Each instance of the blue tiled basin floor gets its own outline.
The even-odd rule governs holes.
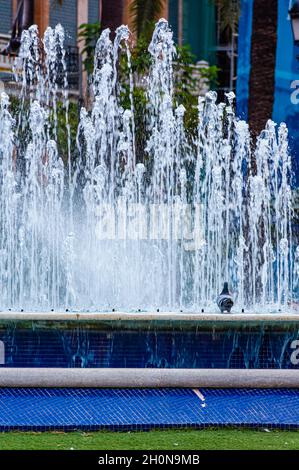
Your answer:
[[[178,427],[235,426],[291,428],[299,428],[299,390],[217,389],[202,389],[198,390],[184,389],[68,389],[24,389],[2,388],[0,392],[0,431],[18,430],[95,430],[100,429],[123,430],[145,430],[153,428]]]

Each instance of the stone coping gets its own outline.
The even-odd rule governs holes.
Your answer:
[[[193,322],[203,323],[207,322],[215,323],[219,322],[224,323],[244,323],[268,322],[271,323],[299,323],[299,313],[241,313],[221,314],[217,313],[165,312],[123,312],[121,311],[109,312],[31,312],[2,311],[0,314],[0,321],[49,321],[53,322],[82,321],[119,322],[151,322],[156,321],[166,322]]]
[[[204,397],[198,389],[199,387],[208,388],[299,388],[299,377],[298,370],[244,369],[162,369],[150,368],[142,369],[106,368],[91,369],[73,368],[0,368],[0,387],[40,387],[51,388],[62,387],[79,388],[83,387],[92,388],[166,388],[170,387],[179,388],[193,388],[200,400],[204,401]]]

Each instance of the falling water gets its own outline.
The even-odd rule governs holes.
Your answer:
[[[183,124],[187,111],[182,105],[176,106],[174,98],[173,63],[176,52],[171,32],[165,19],[157,23],[149,48],[151,63],[148,77],[143,79],[147,101],[145,112],[146,127],[145,144],[142,156],[136,154],[136,130],[139,126],[134,108],[134,76],[131,65],[130,32],[125,25],[118,28],[113,42],[108,29],[103,31],[96,45],[92,83],[93,103],[91,109],[81,108],[77,137],[77,154],[71,156],[68,88],[65,59],[63,27],[47,28],[42,42],[35,25],[23,33],[21,50],[14,69],[20,92],[19,115],[13,120],[8,95],[1,94],[0,123],[0,256],[1,308],[41,310],[66,308],[78,310],[135,309],[187,310],[215,309],[214,301],[224,282],[228,280],[236,302],[235,311],[243,308],[259,311],[289,310],[294,295],[293,285],[298,288],[299,256],[293,245],[291,230],[292,212],[290,180],[291,168],[286,125],[282,123],[278,129],[270,119],[253,148],[247,123],[234,117],[234,93],[227,93],[226,102],[217,104],[217,94],[211,91],[198,99],[197,135],[190,138]],[[68,140],[68,157],[65,164],[59,154],[58,135],[58,103],[63,103]],[[123,109],[121,95],[120,58],[126,61],[129,107]]]

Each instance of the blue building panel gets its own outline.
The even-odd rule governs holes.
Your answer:
[[[89,0],[88,5],[88,22],[90,23],[94,23],[100,21],[100,11],[99,4],[100,4],[99,0]]]
[[[0,19],[1,17],[0,26],[0,33],[5,34],[9,34],[11,29],[12,21],[12,2],[9,0],[0,0]]]
[[[50,5],[50,20],[49,22],[51,27],[55,27],[58,23],[62,24],[65,30],[65,45],[77,46],[77,0],[64,0],[61,5],[56,0],[51,0]]]

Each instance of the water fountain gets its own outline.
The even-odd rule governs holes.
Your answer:
[[[104,30],[96,45],[91,87],[92,106],[81,109],[75,151],[72,150],[68,83],[62,27],[48,28],[41,40],[35,25],[23,32],[21,49],[14,68],[19,94],[17,105],[3,92],[0,102],[0,362],[0,429],[31,429],[94,429],[125,424],[124,416],[128,413],[129,426],[152,426],[153,410],[158,414],[158,423],[177,425],[241,424],[258,425],[283,423],[298,427],[298,416],[293,414],[295,390],[284,390],[279,403],[279,392],[251,390],[247,388],[298,387],[298,347],[299,316],[292,310],[299,279],[299,247],[295,248],[292,236],[291,160],[288,150],[287,127],[282,123],[278,128],[270,119],[254,145],[247,124],[235,117],[233,92],[226,95],[226,102],[217,104],[217,95],[213,90],[198,99],[196,130],[192,137],[185,127],[185,119],[190,111],[176,102],[173,68],[176,52],[168,22],[161,20],[157,23],[149,48],[151,63],[148,76],[142,78],[133,73],[130,46],[130,31],[124,26],[117,28],[113,42],[109,30]],[[141,83],[146,97],[142,150],[138,139],[139,125],[134,98],[135,82]],[[217,314],[216,299],[225,281],[229,282],[235,301],[232,314]],[[61,111],[65,129],[65,152],[60,150]],[[219,411],[209,419],[213,394]],[[160,390],[139,391],[135,387],[164,387]],[[246,403],[257,394],[260,406]],[[156,405],[159,394],[165,398],[166,406]],[[179,400],[170,414],[172,399],[177,395]],[[216,387],[217,391],[203,388],[207,402],[198,387]],[[150,413],[145,407],[147,393],[150,398]],[[142,403],[136,413],[136,400],[140,395]],[[244,422],[244,406],[251,411]],[[192,404],[191,416],[183,402]],[[124,392],[122,401],[121,387],[134,387]],[[96,389],[116,386],[116,391]],[[90,411],[94,396],[98,401]],[[174,417],[178,408],[183,416]],[[73,406],[68,397],[76,397]],[[117,408],[116,419],[111,410]],[[220,387],[234,388],[227,392]],[[123,106],[124,89],[127,99]]]
[[[130,32],[124,25],[118,28],[112,43],[109,30],[103,31],[96,45],[92,83],[93,103],[91,109],[81,109],[77,138],[77,156],[71,155],[70,143],[68,87],[62,27],[48,28],[42,41],[35,26],[23,33],[21,50],[15,66],[15,75],[20,88],[19,114],[13,119],[7,94],[1,96],[0,137],[0,254],[1,309],[58,310],[63,309],[101,311],[113,309],[187,311],[215,310],[214,300],[227,279],[236,300],[235,310],[270,311],[289,310],[293,295],[294,248],[292,240],[291,165],[285,123],[277,128],[270,119],[253,148],[247,124],[234,116],[234,93],[227,93],[227,102],[217,104],[217,94],[210,90],[205,98],[199,97],[197,134],[191,139],[184,129],[184,115],[189,111],[174,102],[173,65],[175,50],[172,34],[165,19],[157,23],[149,48],[152,61],[148,77],[144,79],[148,104],[145,110],[147,123],[146,142],[141,159],[136,153],[135,135],[137,126],[134,109],[134,77],[131,69]],[[58,102],[62,102],[68,133],[68,159],[63,163],[57,144],[58,121]],[[119,74],[120,55],[126,59],[130,104],[127,110],[122,107]]]

